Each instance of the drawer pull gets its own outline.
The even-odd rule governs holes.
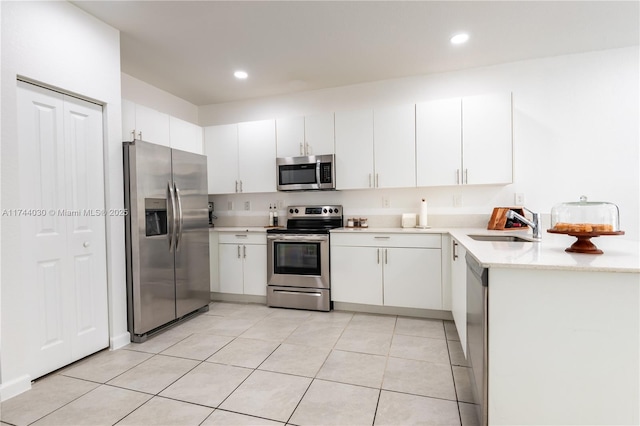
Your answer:
[[[388,236],[376,236],[373,238],[378,239],[390,239],[390,237]]]

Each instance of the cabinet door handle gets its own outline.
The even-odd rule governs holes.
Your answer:
[[[241,252],[240,254],[241,247],[239,244],[237,247],[237,254],[238,260],[241,256]]]
[[[459,257],[457,253],[457,248],[458,244],[454,241],[452,241],[452,249],[453,261],[454,261]]]
[[[379,186],[379,175],[377,172],[375,175],[375,187],[378,188]]]
[[[464,183],[467,184],[468,184],[468,169],[465,169],[464,172]]]
[[[242,194],[243,190],[243,184],[242,180],[238,181],[240,182],[240,189],[239,193],[240,191]]]
[[[303,143],[301,141],[300,146],[300,154],[301,156],[304,155]]]
[[[138,134],[138,139],[141,140],[142,140],[142,133],[140,130]]]
[[[460,169],[456,169],[456,184],[460,184]]]
[[[134,128],[131,132],[132,136],[133,141],[134,140],[136,139],[135,134],[135,130]]]
[[[311,153],[310,146],[307,141],[305,144],[305,155],[312,155]]]
[[[246,258],[246,247],[247,246],[243,245],[243,258]]]
[[[380,249],[377,249],[377,264],[380,264]]]
[[[385,257],[384,261],[385,265],[388,264],[388,249],[384,249],[384,257]]]
[[[248,235],[246,234],[235,234],[235,237],[238,238],[247,238]]]
[[[372,186],[372,177],[371,173],[369,173],[368,178],[368,185],[370,189]]]
[[[238,193],[238,182],[236,179],[235,184],[235,192]]]
[[[387,240],[391,238],[388,236],[374,236],[374,239],[383,239]]]

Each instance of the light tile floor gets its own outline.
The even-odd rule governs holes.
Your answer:
[[[120,350],[100,352],[36,381],[31,390],[2,403],[0,417],[2,425],[276,425],[475,425],[468,371],[455,326],[447,321],[333,311],[328,313],[270,308],[253,304],[211,303],[209,311],[150,339],[142,344],[131,344]]]

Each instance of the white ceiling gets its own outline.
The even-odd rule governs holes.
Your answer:
[[[385,1],[379,2],[357,1],[226,1],[71,1],[77,6],[121,31],[121,55],[122,71],[197,105],[204,105],[402,77],[468,68],[540,57],[635,45],[639,44],[640,1],[588,1],[580,2],[558,1]],[[448,38],[460,31],[468,32],[472,38],[466,45],[452,46]],[[249,74],[248,80],[238,81],[232,75],[235,69],[245,69]]]

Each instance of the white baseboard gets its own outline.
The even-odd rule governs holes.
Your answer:
[[[31,389],[31,378],[28,374],[19,377],[11,381],[0,384],[0,401],[4,402],[9,399]]]
[[[131,343],[131,337],[129,332],[126,332],[114,337],[110,337],[110,350],[116,350],[121,348]]]

